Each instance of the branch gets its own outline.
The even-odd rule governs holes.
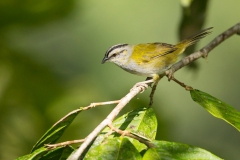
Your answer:
[[[46,148],[50,150],[50,149],[54,149],[58,147],[61,147],[73,144],[80,143],[85,141],[85,139],[81,139],[79,140],[75,140],[67,141],[59,143],[53,144],[45,144]]]
[[[81,159],[81,157],[85,151],[88,147],[103,129],[107,126],[111,126],[111,125],[113,121],[119,113],[125,106],[130,100],[138,94],[144,92],[148,87],[148,85],[143,85],[146,84],[153,83],[153,80],[149,80],[142,82],[138,83],[132,88],[128,94],[119,101],[113,101],[117,103],[119,103],[118,104],[106,118],[86,137],[84,142],[82,144],[76,151],[76,152],[72,153],[68,159],[69,160],[76,160]],[[165,72],[165,74],[169,79],[170,81],[172,78],[174,73],[181,68],[198,59],[201,57],[207,57],[209,52],[217,46],[222,42],[234,34],[236,34],[240,35],[240,23],[238,23],[224,32],[218,36],[207,45],[198,51],[193,53],[190,55],[184,58],[180,61],[173,65],[170,69]],[[89,108],[96,106],[96,104],[92,104],[94,105]],[[108,104],[108,102],[107,102],[103,104]],[[118,132],[120,133],[119,129]],[[183,82],[182,85],[184,85]]]
[[[233,26],[221,34],[219,35],[214,39],[207,45],[198,51],[193,53],[186,57],[181,60],[173,65],[172,66],[170,69],[165,72],[165,74],[168,78],[170,81],[173,76],[174,73],[178,70],[192,62],[202,57],[205,58],[206,58],[211,50],[212,50],[221,43],[225,40],[230,37],[234,34],[236,34],[240,35],[240,23],[237,23],[237,24]]]
[[[113,125],[112,127],[112,124],[107,125],[109,126],[109,128],[122,136],[127,136],[131,138],[135,139],[142,143],[143,143],[150,148],[154,147],[154,146],[150,141],[145,139],[141,137],[139,137],[136,135],[135,135],[128,131],[123,131],[119,129],[114,127]]]
[[[113,121],[119,113],[130,100],[138,94],[146,90],[147,88],[140,85],[135,85],[126,96],[121,99],[119,103],[105,119],[89,134],[85,139],[84,143],[72,154],[70,156],[68,159],[69,160],[78,160],[80,156],[81,156],[91,143],[105,127],[110,124],[111,125]]]

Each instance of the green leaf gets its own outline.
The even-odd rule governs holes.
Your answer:
[[[122,130],[128,131],[137,136],[150,141],[154,139],[155,139],[157,128],[157,119],[155,114],[152,108],[139,108],[125,114],[114,121],[112,125],[116,128],[118,128]],[[147,148],[145,145],[134,139],[130,138],[128,139],[132,142],[139,152]],[[103,131],[101,135],[98,137],[94,143],[94,145],[97,145],[102,142],[105,137],[104,134],[108,133],[110,130],[107,126]],[[120,136],[119,134],[115,134],[111,136]]]
[[[155,147],[150,149],[144,154],[143,159],[144,160],[220,160],[222,159],[209,152],[203,149],[193,146],[185,144],[177,143],[173,142],[161,141],[153,141],[153,143],[155,146]]]
[[[48,148],[42,147],[36,150],[30,154],[20,157],[17,159],[15,160],[55,160],[55,159],[59,160],[63,160],[67,159],[68,156],[72,153],[74,149],[72,147],[68,146],[62,146],[64,147],[60,147],[50,150],[46,149]]]
[[[71,112],[61,119],[50,128],[40,139],[34,146],[31,152],[35,151],[36,149],[40,148],[46,144],[52,144],[54,143],[61,137],[65,130],[72,122],[78,114],[79,113],[83,110],[79,109],[78,109]]]
[[[239,131],[240,131],[240,112],[238,111],[234,108],[222,101],[208,94],[198,90],[192,90],[190,91],[192,99],[203,107],[210,113],[214,116],[223,120],[230,124],[234,127]]]
[[[43,155],[47,153],[48,150],[46,149],[48,148],[42,147],[36,150],[30,154],[17,158],[16,160],[36,160],[40,159]]]
[[[49,152],[40,158],[40,160],[66,160],[67,158],[74,150],[72,147],[68,146],[63,146],[65,147],[59,147],[49,151]]]
[[[66,160],[71,154],[75,149],[74,148],[70,146],[66,146],[64,149],[64,151],[62,153],[60,160]]]
[[[142,158],[140,154],[131,142],[126,138],[119,137],[115,137],[113,138],[109,138],[107,139],[102,143],[98,146],[93,149],[90,149],[86,156],[85,156],[84,160],[100,160],[98,159],[107,160],[141,160]]]

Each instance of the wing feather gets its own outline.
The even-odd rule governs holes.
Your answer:
[[[141,63],[147,63],[152,60],[158,58],[172,53],[176,51],[177,49],[174,45],[163,43],[148,43],[146,44],[140,44],[135,46],[134,49],[132,56],[132,57],[136,62],[140,64]]]

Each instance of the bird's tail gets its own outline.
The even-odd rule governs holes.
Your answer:
[[[180,54],[188,47],[194,44],[200,40],[201,39],[208,35],[213,31],[211,29],[214,27],[209,27],[211,28],[207,28],[192,36],[186,39],[183,40],[174,46],[178,47],[176,48],[183,49],[181,50],[183,51],[178,53]]]

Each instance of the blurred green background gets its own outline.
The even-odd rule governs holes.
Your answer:
[[[48,128],[67,113],[81,106],[86,106],[93,102],[113,100],[122,98],[136,82],[142,81],[146,78],[132,75],[111,64],[101,65],[101,61],[107,49],[114,44],[123,43],[134,44],[152,42],[164,42],[173,44],[178,42],[178,31],[182,15],[182,7],[179,1],[154,0],[150,1],[111,1],[103,0],[98,2],[93,0],[60,0],[55,2],[45,0],[33,1],[1,0],[0,5],[0,134],[0,159],[12,159],[29,153],[32,147]],[[159,84],[155,96],[153,107],[156,112],[159,123],[157,139],[185,143],[200,147],[210,151],[224,159],[238,159],[240,155],[240,135],[238,131],[226,123],[212,116],[197,104],[191,100],[189,93],[173,82],[168,82],[165,77]],[[238,99],[240,94],[239,76],[240,58],[240,36],[233,36],[212,51],[209,56],[207,61],[203,59],[198,59],[198,69],[183,68],[176,73],[175,77],[187,84],[206,92],[222,100],[240,110]],[[239,22],[239,9],[240,1],[233,0],[223,1],[211,0],[207,6],[206,21],[203,28],[214,27],[214,32],[199,42],[197,48],[204,46],[216,36],[233,25]],[[98,107],[80,114],[60,141],[84,138],[115,106]],[[137,107],[142,107],[148,104],[150,90],[134,98],[122,113]]]

